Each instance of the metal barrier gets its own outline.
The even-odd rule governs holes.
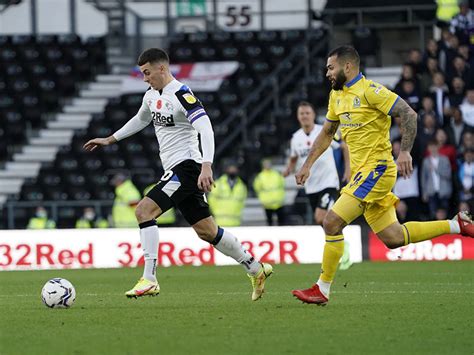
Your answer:
[[[35,208],[41,206],[51,210],[50,218],[55,221],[58,221],[59,217],[58,209],[65,207],[93,207],[98,215],[104,215],[103,211],[112,207],[114,201],[106,200],[90,200],[86,201],[60,201],[62,202],[54,201],[10,201],[6,203],[7,223],[7,229],[15,229],[15,209],[22,208]]]

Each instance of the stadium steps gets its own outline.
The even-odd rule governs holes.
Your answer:
[[[402,66],[391,66],[389,67],[370,67],[366,69],[364,73],[367,77],[376,82],[393,89],[398,81],[400,77],[402,70]]]
[[[48,122],[46,127],[38,131],[36,137],[30,137],[20,153],[13,154],[12,161],[6,163],[4,169],[0,170],[0,206],[5,203],[9,195],[19,194],[25,179],[37,177],[42,163],[54,161],[60,147],[70,145],[74,134],[74,130],[87,128],[94,112],[103,112],[107,102],[107,98],[116,96],[120,89],[123,76],[115,75],[98,75],[95,80],[79,93],[79,97],[73,99],[70,104],[63,108],[63,113],[56,114],[52,120]]]

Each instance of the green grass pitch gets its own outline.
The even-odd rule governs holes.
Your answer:
[[[290,291],[294,288],[308,287],[318,274],[319,265],[276,265],[274,275],[269,279],[263,299],[257,302],[250,302],[250,283],[240,266],[224,267],[183,267],[161,268],[158,272],[161,289],[161,296],[128,300],[122,293],[132,286],[142,271],[137,269],[41,271],[27,272],[0,272],[0,354],[207,354],[472,354],[474,350],[473,314],[474,304],[474,261],[457,262],[377,263],[364,262],[353,266],[350,270],[338,273],[329,305],[324,307],[303,304],[292,297]],[[48,309],[41,303],[40,292],[43,285],[51,277],[64,277],[75,285],[77,293],[76,304],[70,309]]]

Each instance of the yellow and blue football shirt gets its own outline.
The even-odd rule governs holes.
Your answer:
[[[344,85],[343,90],[331,90],[327,116],[328,121],[339,121],[342,137],[349,147],[351,171],[354,175],[357,171],[374,169],[382,161],[394,165],[389,134],[391,122],[389,117],[392,109],[399,97],[382,85],[367,79],[360,73],[353,80]]]

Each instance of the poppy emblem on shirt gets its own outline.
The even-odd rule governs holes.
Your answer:
[[[311,142],[309,141],[307,141],[307,145],[310,146],[311,146]]]
[[[160,100],[158,100],[156,105],[157,109],[161,109],[162,105],[162,101]]]

